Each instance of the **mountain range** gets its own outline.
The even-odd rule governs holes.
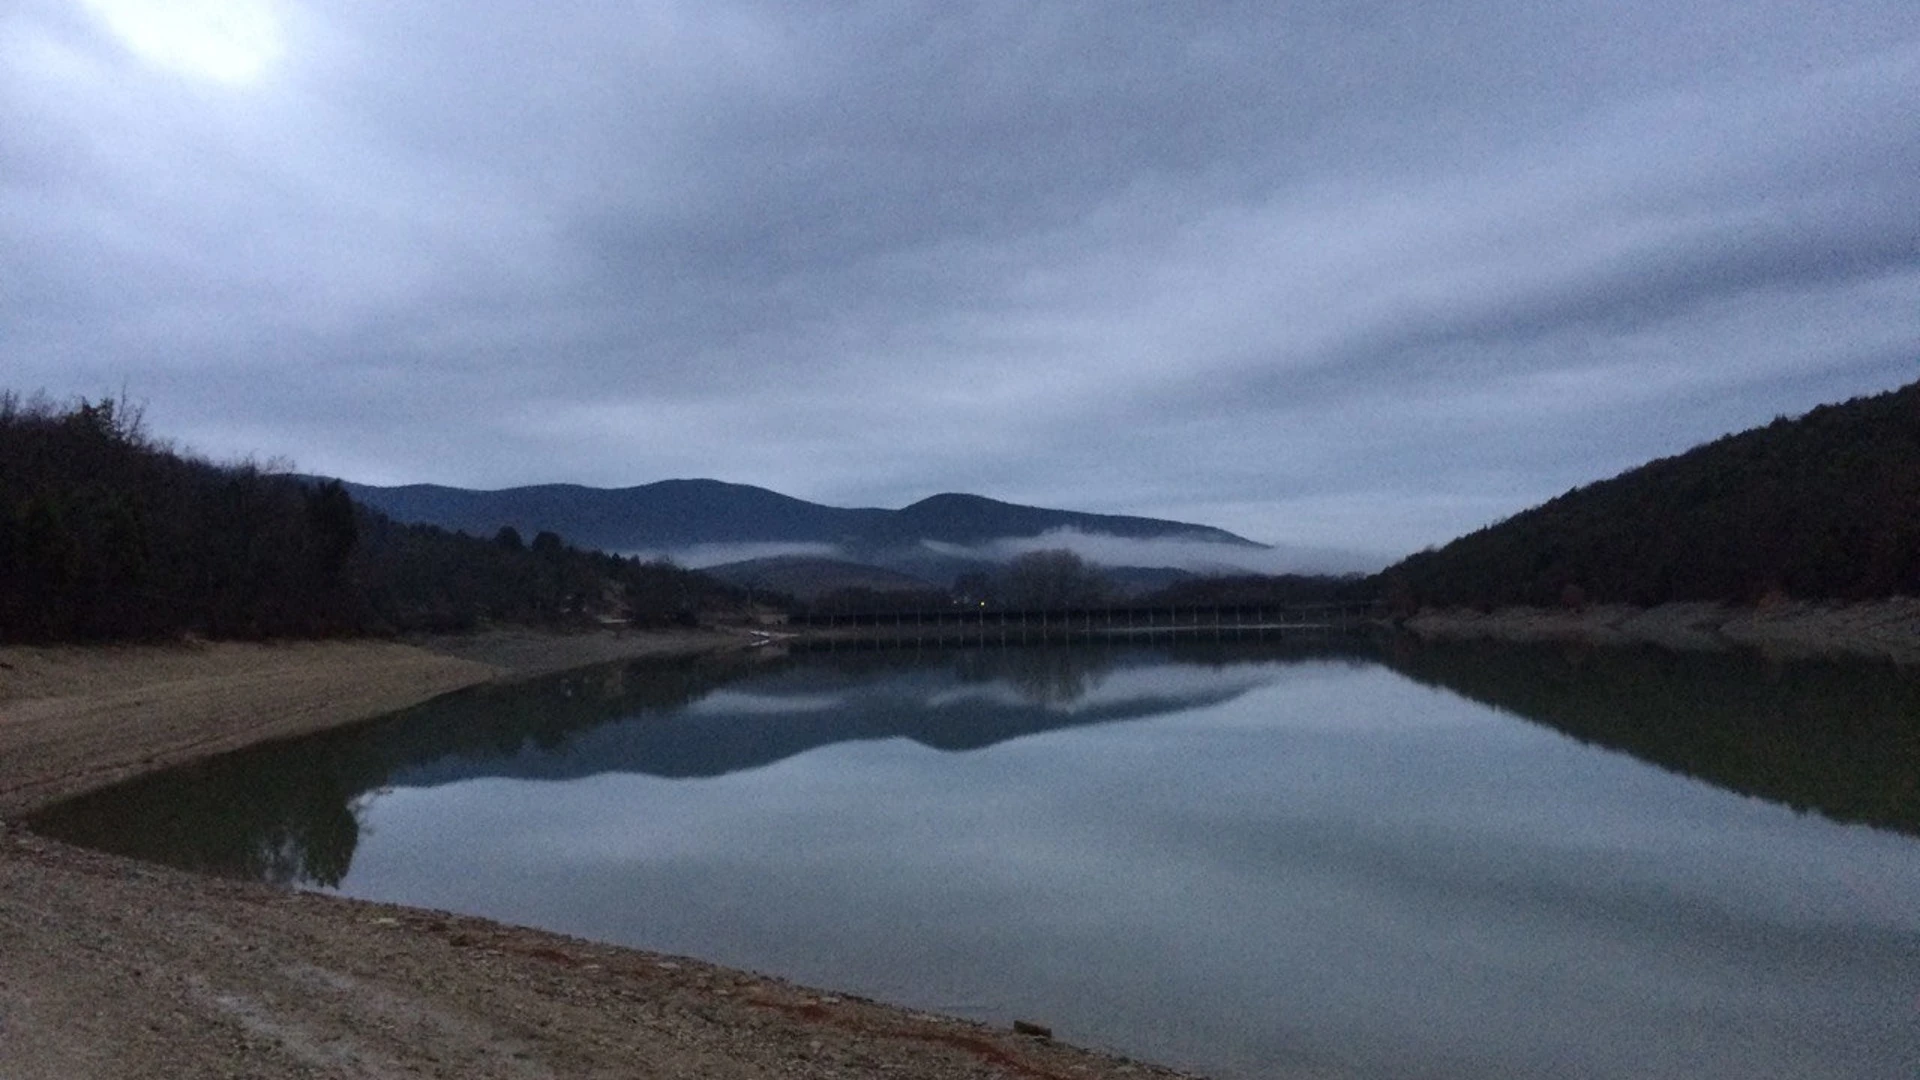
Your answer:
[[[507,525],[527,535],[552,530],[573,545],[617,552],[670,552],[702,545],[794,544],[831,545],[849,553],[934,544],[973,547],[999,540],[1031,538],[1062,530],[1139,540],[1182,540],[1262,550],[1265,546],[1210,526],[1141,517],[1094,514],[1019,505],[968,494],[938,494],[898,510],[834,507],[798,499],[762,488],[707,479],[685,479],[611,490],[559,483],[486,491],[425,484],[385,487],[346,482],[346,490],[356,500],[402,522],[431,524],[488,537]]]

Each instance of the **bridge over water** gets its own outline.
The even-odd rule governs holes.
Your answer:
[[[801,612],[788,617],[788,627],[807,631],[807,638],[823,643],[976,644],[1127,640],[1131,638],[1182,638],[1215,639],[1302,636],[1348,631],[1375,624],[1379,614],[1373,602],[1196,606],[1134,605],[1044,609],[964,607],[894,612]]]

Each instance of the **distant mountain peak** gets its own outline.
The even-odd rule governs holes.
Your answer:
[[[1002,507],[1019,506],[1008,502],[974,494],[954,492],[944,492],[925,497],[902,509],[911,510],[923,508],[941,508],[953,506],[975,506],[986,505]]]

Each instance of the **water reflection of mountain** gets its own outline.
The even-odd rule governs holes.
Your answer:
[[[80,844],[223,875],[327,885],[342,879],[359,840],[359,801],[383,787],[436,785],[479,777],[567,779],[615,770],[686,779],[757,768],[835,743],[904,738],[941,751],[973,751],[1005,740],[1086,725],[1145,718],[1228,700],[1276,676],[1260,662],[1356,656],[1351,649],[1250,643],[1153,649],[1063,648],[843,654],[768,661],[736,656],[606,667],[505,687],[477,688],[356,729],[235,753],[54,806],[32,823],[42,831]],[[1920,672],[1867,663],[1770,663],[1748,655],[1406,642],[1378,657],[1400,672],[1576,737],[1717,785],[1826,815],[1920,835]]]
[[[1675,653],[1649,648],[1573,648],[1481,642],[1435,643],[1402,642],[1387,661],[1400,672],[1594,744],[1622,751],[1662,768],[1843,822],[1864,823],[1920,836],[1920,671],[1873,662],[1817,660],[1778,662],[1747,653]]]
[[[401,786],[428,786],[480,777],[565,780],[605,773],[635,773],[675,779],[711,777],[764,767],[827,745],[901,738],[948,752],[979,750],[1007,740],[1068,728],[1137,719],[1219,703],[1246,692],[1264,679],[1220,677],[1176,692],[1158,692],[1103,699],[1094,694],[1103,676],[1115,667],[1165,659],[1061,647],[974,654],[881,669],[816,666],[750,673],[684,708],[626,718],[578,732],[558,746],[523,746],[514,754],[476,758],[460,754],[396,771],[389,782]]]
[[[906,738],[940,750],[964,751],[1050,730],[1148,717],[1229,699],[1263,682],[1243,662],[1338,655],[1335,649],[1230,644],[1154,650],[1073,648],[853,654],[766,661],[738,655],[679,662],[613,665],[505,687],[478,687],[361,727],[227,755],[62,803],[34,819],[34,828],[74,843],[221,875],[331,885],[343,878],[358,840],[357,802],[367,793],[390,786],[425,786],[481,777],[568,779],[618,770],[674,778],[705,777],[764,766],[823,746],[851,740]],[[1170,662],[1211,676],[1187,681],[1178,692],[1102,690],[1111,674]]]

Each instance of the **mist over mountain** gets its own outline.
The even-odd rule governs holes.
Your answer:
[[[615,552],[670,555],[691,566],[712,566],[786,556],[879,567],[943,586],[957,574],[1004,562],[1026,550],[1063,546],[1109,566],[1249,568],[1272,560],[1275,549],[1207,525],[1133,516],[1095,514],[1014,504],[970,494],[941,493],[900,509],[831,507],[748,485],[697,479],[663,481],[631,488],[607,489],[561,484],[483,491],[424,484],[386,487],[347,483],[347,490],[357,500],[402,521],[425,523],[485,536],[509,525],[524,534],[553,531],[573,544]]]
[[[879,553],[875,558],[891,565],[885,566],[803,554],[786,554],[701,566],[700,572],[731,585],[783,594],[807,605],[853,591],[861,595],[850,602],[856,607],[869,607],[876,601],[872,594],[892,594],[909,609],[954,586],[964,575],[990,576],[1002,568],[1000,560],[942,555],[927,549],[900,549]],[[1102,566],[1098,569],[1114,599],[1131,599],[1197,578],[1191,571],[1171,566]],[[914,566],[915,573],[901,571],[899,566]]]

